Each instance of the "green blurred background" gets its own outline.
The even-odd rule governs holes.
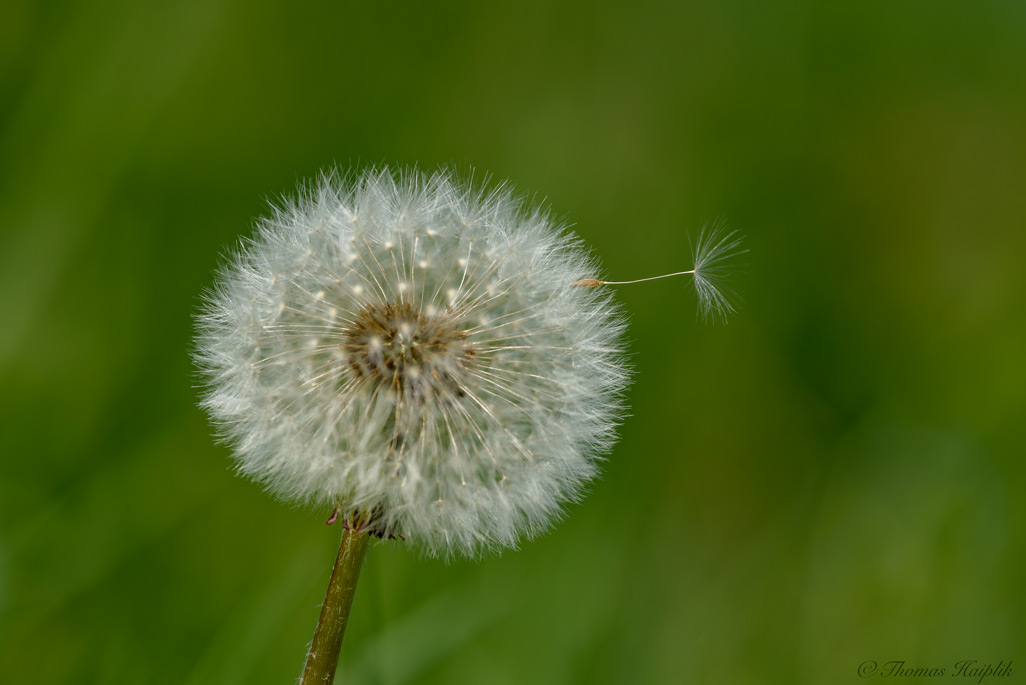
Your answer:
[[[550,534],[500,556],[445,565],[389,543],[370,549],[339,670],[351,683],[855,683],[865,660],[951,669],[957,660],[1016,661],[1014,683],[1026,679],[1026,465],[1026,4],[1017,0],[658,3],[292,4],[227,0],[52,2],[5,1],[0,17],[0,683],[287,683],[298,677],[340,534],[322,524],[329,512],[295,510],[232,474],[228,451],[211,440],[189,357],[193,315],[222,255],[278,195],[331,164],[449,165],[486,171],[545,201],[594,248],[612,277],[636,278],[688,267],[688,239],[708,218],[725,217],[752,249],[734,283],[747,302],[726,327],[701,325],[684,281],[648,283],[619,291],[631,316],[632,410],[600,481]]]

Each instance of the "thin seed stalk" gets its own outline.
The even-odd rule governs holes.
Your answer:
[[[346,527],[343,532],[340,547],[331,576],[323,605],[299,685],[320,685],[333,683],[343,639],[359,575],[367,550],[369,534],[365,532],[355,532]]]

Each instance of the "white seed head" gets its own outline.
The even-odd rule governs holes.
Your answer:
[[[373,533],[401,535],[430,555],[476,554],[487,548],[509,547],[549,526],[566,502],[577,499],[597,471],[596,462],[613,440],[627,378],[622,346],[623,318],[606,291],[574,287],[574,283],[597,272],[597,265],[575,238],[537,209],[527,207],[507,188],[491,193],[463,185],[446,173],[372,171],[343,177],[331,174],[259,222],[257,233],[230,259],[200,315],[196,358],[208,381],[204,405],[233,447],[238,468],[286,500],[335,507],[352,520],[368,522]]]

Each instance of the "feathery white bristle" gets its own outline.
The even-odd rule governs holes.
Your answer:
[[[699,305],[699,311],[703,319],[725,321],[728,316],[736,311],[740,296],[724,281],[730,269],[728,263],[731,259],[749,251],[741,248],[742,239],[736,231],[729,231],[720,223],[702,229],[697,240],[692,244],[693,270],[693,281]]]

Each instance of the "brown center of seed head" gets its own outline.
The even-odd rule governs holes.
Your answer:
[[[474,345],[468,339],[468,334],[457,326],[456,316],[448,307],[441,312],[429,315],[421,312],[409,303],[369,304],[358,312],[351,326],[345,330],[343,346],[350,366],[357,375],[368,382],[385,384],[401,395],[419,399],[449,395],[462,396],[466,374],[475,354]]]

